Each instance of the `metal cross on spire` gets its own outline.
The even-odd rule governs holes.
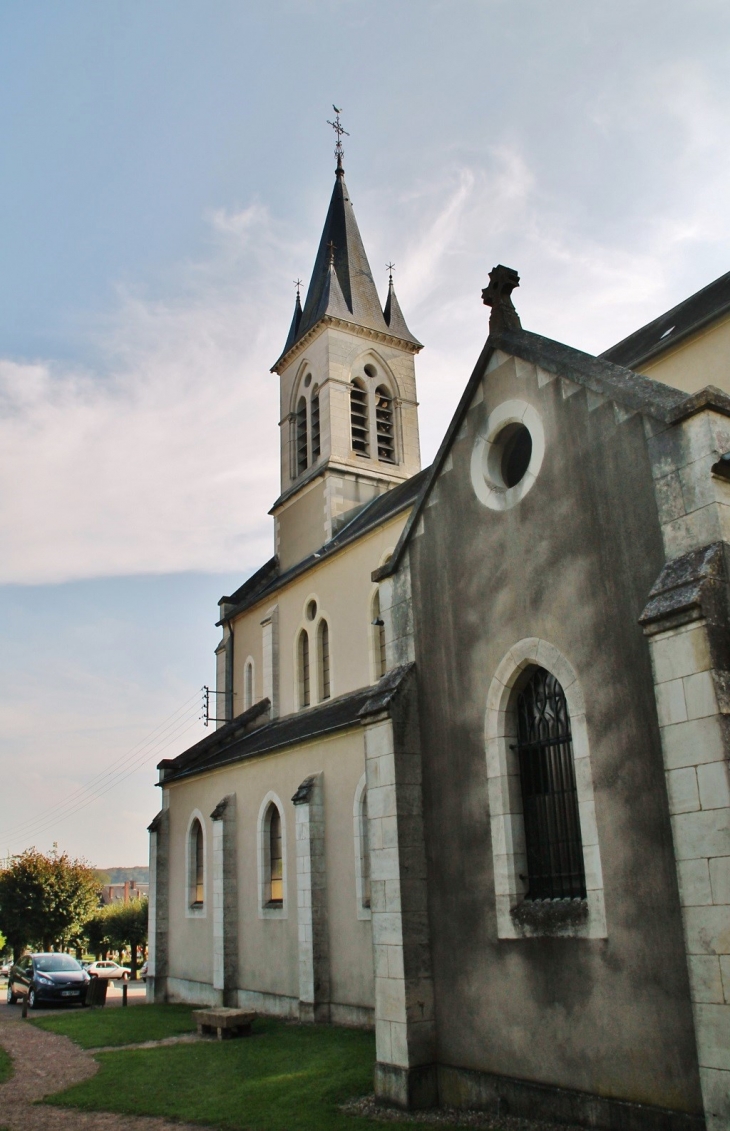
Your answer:
[[[337,107],[333,103],[333,108],[335,112],[335,121],[326,120],[331,125],[337,136],[335,150],[335,154],[337,162],[336,171],[339,173],[343,171],[342,161],[344,154],[342,143],[342,135],[349,136],[349,132],[345,130],[341,123],[340,116],[342,109]]]
[[[327,245],[328,251],[328,262],[331,268],[334,266],[335,254],[336,246],[332,240],[330,240]]]
[[[395,268],[395,263],[390,262],[385,266],[389,273],[389,284],[392,285],[393,281],[393,271]]]
[[[303,283],[302,279],[296,278],[298,279],[293,281],[296,288],[297,298],[300,298],[300,290]]]

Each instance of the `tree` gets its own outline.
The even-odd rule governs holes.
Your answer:
[[[99,905],[100,889],[93,871],[84,860],[73,860],[65,853],[59,854],[55,849],[47,855],[32,848],[13,858],[10,867],[0,873],[0,927],[12,947],[16,960],[27,946],[39,946],[45,950],[79,945],[85,924]]]
[[[146,899],[132,901],[125,903],[119,902],[110,904],[102,908],[86,924],[85,933],[89,948],[97,957],[105,957],[110,948],[120,952],[129,945],[131,956],[131,977],[136,980],[138,964],[139,949],[146,947],[148,927],[148,903]]]

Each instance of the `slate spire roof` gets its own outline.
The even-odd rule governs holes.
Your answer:
[[[303,308],[297,303],[282,357],[327,314],[364,327],[400,338],[420,348],[421,344],[408,330],[394,292],[390,287],[385,313],[382,308],[360,233],[344,177],[344,170],[338,160],[334,186]]]

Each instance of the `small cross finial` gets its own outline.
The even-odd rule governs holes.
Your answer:
[[[393,271],[395,268],[395,263],[390,262],[385,266],[389,273],[389,284],[392,285],[393,281]]]
[[[332,240],[330,240],[327,245],[329,256],[328,262],[330,266],[334,266],[334,255],[336,246]]]
[[[302,279],[298,279],[293,281],[296,288],[297,298],[300,298],[300,290],[303,283]]]
[[[342,135],[349,136],[349,132],[345,130],[341,123],[340,116],[342,109],[337,107],[333,103],[333,108],[335,112],[335,121],[326,120],[331,125],[337,136],[335,150],[335,154],[337,163],[336,167],[336,171],[339,175],[344,172],[342,164],[344,153],[342,142]]]
[[[511,294],[514,289],[519,286],[520,278],[517,271],[500,264],[490,271],[489,276],[490,281],[488,286],[482,290],[482,302],[491,307],[490,324],[490,334],[496,334],[512,330],[521,330],[521,322],[512,302]]]

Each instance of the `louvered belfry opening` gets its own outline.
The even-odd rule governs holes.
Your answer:
[[[306,401],[303,396],[299,401],[297,406],[295,427],[296,431],[296,474],[298,475],[306,470],[308,461],[307,440],[307,410]]]
[[[313,461],[319,458],[321,451],[320,428],[320,402],[318,389],[315,387],[312,394],[311,401],[311,434],[312,456]]]
[[[525,829],[529,888],[526,898],[532,900],[586,898],[586,887],[569,714],[563,689],[555,677],[544,668],[537,668],[517,698],[518,752]]]
[[[392,397],[384,386],[379,386],[375,393],[376,401],[376,422],[378,459],[387,462],[395,462],[395,446]]]
[[[351,386],[350,397],[351,421],[351,439],[352,447],[356,454],[367,457],[369,453],[369,439],[367,391],[354,381]]]

